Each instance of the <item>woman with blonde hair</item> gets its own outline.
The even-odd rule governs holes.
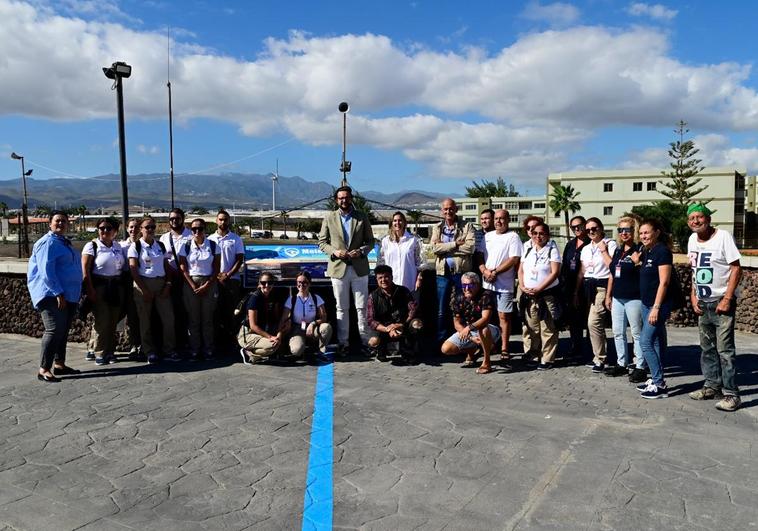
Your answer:
[[[405,286],[410,291],[414,291],[418,270],[423,263],[421,255],[421,242],[419,238],[407,231],[407,220],[403,212],[397,211],[393,215],[389,224],[389,232],[381,241],[377,265],[387,265],[391,267],[393,272],[393,283]]]
[[[617,226],[617,248],[612,257],[610,268],[611,273],[605,298],[605,306],[611,312],[612,326],[617,357],[617,365],[606,367],[605,374],[609,376],[621,376],[626,374],[629,363],[626,330],[628,324],[631,328],[636,366],[630,375],[631,381],[644,381],[645,372],[640,343],[640,334],[642,327],[642,319],[639,280],[639,256],[642,248],[639,242],[639,224],[637,218],[625,216],[619,219]]]

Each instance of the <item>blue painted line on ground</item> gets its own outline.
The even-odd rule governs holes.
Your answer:
[[[334,373],[333,364],[330,362],[319,367],[317,374],[308,465],[304,503],[302,529],[306,531],[316,530],[320,531],[332,529],[333,507],[333,419]]]

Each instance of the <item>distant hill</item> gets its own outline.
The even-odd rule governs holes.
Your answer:
[[[270,176],[257,174],[228,173],[217,175],[175,175],[175,203],[182,207],[202,206],[212,210],[219,206],[258,209],[271,209],[272,188]],[[120,176],[112,174],[85,179],[71,179],[57,178],[45,180],[29,178],[27,182],[30,209],[34,209],[38,204],[63,207],[85,205],[90,209],[102,207],[110,209],[121,205]],[[279,176],[276,195],[277,209],[291,208],[325,198],[332,194],[333,186],[326,182],[309,182],[297,176],[287,177]],[[170,206],[169,181],[166,174],[140,174],[129,176],[129,202],[132,206],[144,204],[146,208],[165,208]],[[403,208],[428,207],[438,203],[444,195],[433,192],[408,190],[395,193],[368,191],[361,192],[366,198],[390,205],[385,207],[375,204],[376,208]],[[0,200],[5,201],[11,209],[20,206],[21,185],[19,179],[0,181]]]

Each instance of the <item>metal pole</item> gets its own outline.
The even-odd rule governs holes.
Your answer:
[[[29,228],[28,215],[28,201],[25,168],[24,157],[20,157],[21,161],[22,172],[23,194],[22,214],[23,222],[23,240],[22,245],[23,257],[30,258],[28,226]]]
[[[128,207],[128,194],[125,139],[124,113],[123,102],[123,96],[122,77],[116,74],[115,79],[116,83],[118,118],[119,148],[120,162],[120,170],[122,194],[122,227],[124,238],[128,237],[127,229],[129,216]]]
[[[341,186],[347,186],[347,182],[346,160],[346,111],[343,114],[343,130],[342,163],[343,177],[342,181]]]
[[[173,137],[172,114],[172,99],[171,82],[167,81],[168,93],[169,115],[169,138],[170,160],[170,182],[171,204],[171,209],[175,208],[174,201],[174,169],[173,146]]]
[[[21,245],[21,236],[22,220],[22,216],[20,212],[17,212],[17,234],[18,254],[18,258],[22,258]]]

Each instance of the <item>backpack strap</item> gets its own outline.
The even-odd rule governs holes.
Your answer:
[[[191,244],[192,240],[189,240],[185,242],[184,247],[184,251],[185,257],[188,257],[190,253],[191,248]]]

